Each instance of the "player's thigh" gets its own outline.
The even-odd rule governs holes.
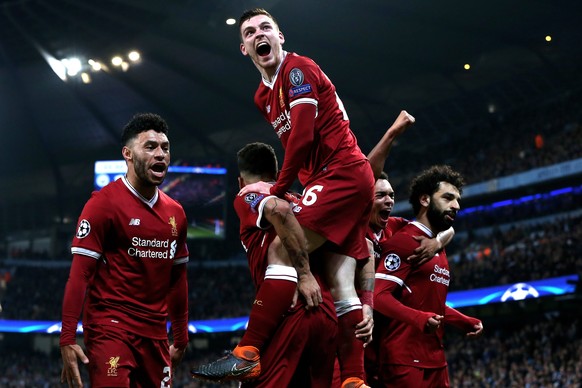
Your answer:
[[[349,289],[354,288],[354,280],[356,268],[356,260],[349,256],[333,252],[325,252],[323,257],[324,263],[324,270],[327,284],[330,288]]]
[[[170,388],[171,384],[171,362],[169,352],[169,344],[167,340],[157,340],[141,337],[136,339],[135,344],[136,359],[139,361],[139,367],[136,371],[135,375],[135,379],[137,386],[148,387]]]
[[[130,387],[130,377],[137,367],[137,363],[134,357],[132,339],[130,334],[121,330],[116,330],[107,326],[103,326],[100,330],[84,329],[84,333],[85,343],[89,360],[88,369],[91,383],[91,387]]]
[[[368,165],[364,162],[347,166],[335,167],[322,173],[306,186],[299,205],[294,208],[295,215],[303,228],[311,231],[338,246],[342,246],[356,225],[362,224],[367,225],[373,197],[374,180]]]
[[[309,337],[305,329],[305,322],[303,318],[305,314],[306,310],[299,310],[285,318],[261,355],[261,374],[257,380],[242,384],[243,388],[272,388],[289,387],[296,374],[305,373],[298,369],[304,351],[307,345]]]
[[[331,386],[333,381],[335,360],[336,360],[337,338],[337,333],[338,329],[337,322],[322,311],[310,310],[308,313],[311,317],[309,350],[307,360],[311,367],[309,368],[310,374],[310,386],[313,388],[327,388]]]
[[[327,240],[325,237],[318,233],[312,230],[305,227],[301,228],[303,229],[307,242],[307,249],[309,253],[310,253],[322,246]]]

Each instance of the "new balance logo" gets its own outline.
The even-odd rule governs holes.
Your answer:
[[[132,218],[129,223],[130,227],[131,225],[138,226],[140,225],[140,219],[138,218]]]

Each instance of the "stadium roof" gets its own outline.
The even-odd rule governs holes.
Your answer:
[[[0,186],[5,225],[9,208],[35,198],[52,201],[66,213],[66,203],[73,193],[80,193],[85,200],[92,187],[94,160],[120,158],[119,131],[135,112],[151,111],[161,114],[170,123],[173,159],[187,158],[202,161],[229,161],[240,147],[249,141],[265,141],[279,147],[275,136],[254,107],[252,97],[260,76],[254,67],[239,51],[237,25],[226,25],[226,18],[237,18],[244,9],[263,6],[277,18],[286,37],[285,49],[312,57],[333,80],[348,111],[354,130],[363,149],[368,152],[402,108],[416,115],[418,122],[401,146],[427,147],[452,137],[469,122],[489,115],[488,110],[504,111],[580,84],[582,64],[582,29],[580,25],[582,5],[575,1],[396,1],[374,0],[296,1],[100,0],[1,0],[0,5],[0,125],[5,143],[0,159],[5,171]],[[48,63],[72,57],[103,63],[109,71],[86,70],[92,82],[84,84],[78,75],[62,81]],[[132,50],[139,50],[142,59],[124,71],[110,63],[112,55],[125,55]],[[471,64],[469,72],[462,67]]]

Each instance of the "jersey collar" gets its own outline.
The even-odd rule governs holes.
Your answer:
[[[271,89],[273,89],[273,87],[278,77],[278,75],[282,65],[284,62],[287,56],[288,52],[283,50],[283,57],[277,69],[274,77],[272,82],[270,82],[266,79],[263,77],[262,76],[262,81],[265,86]]]
[[[434,234],[428,227],[421,223],[417,221],[413,221],[410,223],[414,225],[418,228],[425,233],[431,238],[434,237]]]
[[[151,208],[153,208],[153,207],[157,201],[159,196],[159,192],[157,186],[154,195],[151,199],[147,199],[143,196],[133,187],[129,181],[126,176],[122,176],[122,180],[126,187],[137,197],[144,203]]]

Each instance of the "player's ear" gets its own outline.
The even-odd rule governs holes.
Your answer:
[[[244,179],[240,176],[236,179],[238,179],[239,190],[243,188],[245,185]]]
[[[246,56],[248,55],[248,52],[246,50],[246,46],[245,48],[244,43],[240,43],[240,50],[243,55]]]
[[[420,204],[424,207],[428,207],[430,203],[430,197],[428,194],[424,194],[420,196]]]
[[[127,161],[132,159],[132,154],[131,149],[128,148],[130,147],[124,146],[122,149],[122,154],[123,158]]]
[[[283,44],[285,41],[284,35],[280,30],[279,32],[279,37],[281,45],[283,45]]]

